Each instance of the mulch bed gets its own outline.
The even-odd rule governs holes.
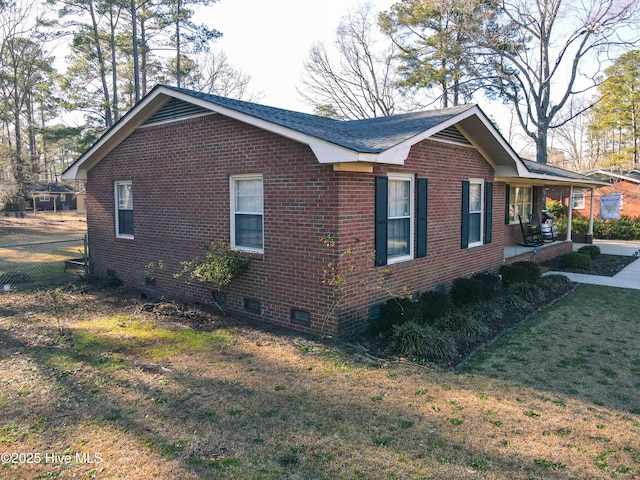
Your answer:
[[[560,259],[557,257],[541,264],[543,267],[547,267],[552,271],[561,272],[561,271],[611,277],[615,275],[631,263],[638,259],[638,257],[630,256],[603,254],[601,254],[592,259],[592,269],[587,271],[586,270],[570,269],[562,268],[560,264]]]
[[[445,370],[454,370],[461,367],[473,353],[489,345],[516,326],[530,317],[544,307],[553,303],[564,296],[575,288],[577,284],[570,282],[559,283],[555,289],[547,291],[543,299],[530,303],[524,308],[513,306],[504,308],[501,316],[485,321],[485,324],[488,328],[486,335],[472,340],[458,339],[456,343],[457,356],[451,360],[429,361],[430,365],[439,367]],[[403,358],[391,351],[390,346],[386,338],[362,334],[351,342],[379,360],[390,361],[413,361],[413,359]]]

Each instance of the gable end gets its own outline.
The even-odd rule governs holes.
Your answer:
[[[163,106],[141,125],[143,127],[180,120],[187,118],[191,118],[204,115],[213,114],[213,112],[201,106],[178,99],[173,98]]]
[[[471,142],[454,126],[456,125],[452,125],[434,134],[431,138],[434,139],[463,145],[468,146],[473,146]]]

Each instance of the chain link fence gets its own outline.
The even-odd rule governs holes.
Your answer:
[[[88,263],[84,260],[88,258],[86,235],[84,238],[46,242],[16,244],[0,246],[0,285],[5,291],[23,286],[42,285],[58,285],[80,278],[86,278],[88,271]]]

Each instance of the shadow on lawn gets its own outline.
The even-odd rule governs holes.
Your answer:
[[[180,350],[174,357],[157,355],[172,345],[167,325],[146,316],[143,321],[155,322],[150,336],[136,335],[124,313],[122,331],[106,330],[101,334],[70,326],[61,337],[58,330],[40,322],[0,331],[0,344],[9,356],[31,359],[44,376],[54,382],[56,396],[45,404],[15,403],[4,407],[0,417],[32,426],[37,418],[47,418],[32,434],[40,447],[55,445],[70,449],[78,435],[74,430],[88,427],[111,432],[112,453],[105,457],[106,474],[134,476],[139,468],[160,478],[209,478],[226,475],[242,478],[369,478],[410,477],[426,472],[432,477],[478,478],[478,472],[485,472],[484,478],[503,478],[509,472],[519,472],[510,478],[570,478],[552,467],[553,461],[522,448],[511,452],[502,442],[517,440],[516,429],[532,431],[553,447],[555,438],[544,435],[546,424],[526,416],[514,420],[521,406],[518,402],[502,425],[486,422],[487,410],[497,400],[493,397],[478,402],[478,391],[467,387],[464,377],[406,365],[388,371],[379,364],[355,363],[350,355],[306,340],[298,346],[263,331],[237,329],[230,338],[212,336],[208,348],[192,356]],[[519,394],[534,408],[542,402],[521,390]],[[141,459],[131,461],[131,449],[143,450]],[[477,424],[489,429],[484,439],[477,435]],[[60,472],[64,467],[50,464],[46,473]],[[91,466],[82,466],[77,469],[88,473]],[[93,448],[91,441],[82,448]],[[167,370],[156,368],[160,362]]]

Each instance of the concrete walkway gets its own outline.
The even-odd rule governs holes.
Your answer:
[[[592,275],[566,272],[548,272],[561,274],[567,276],[572,282],[640,290],[640,257],[613,277]],[[622,255],[631,256],[640,252],[640,241],[597,240],[594,240],[593,244],[599,246],[602,254]],[[574,252],[586,244],[576,243],[573,247]]]

